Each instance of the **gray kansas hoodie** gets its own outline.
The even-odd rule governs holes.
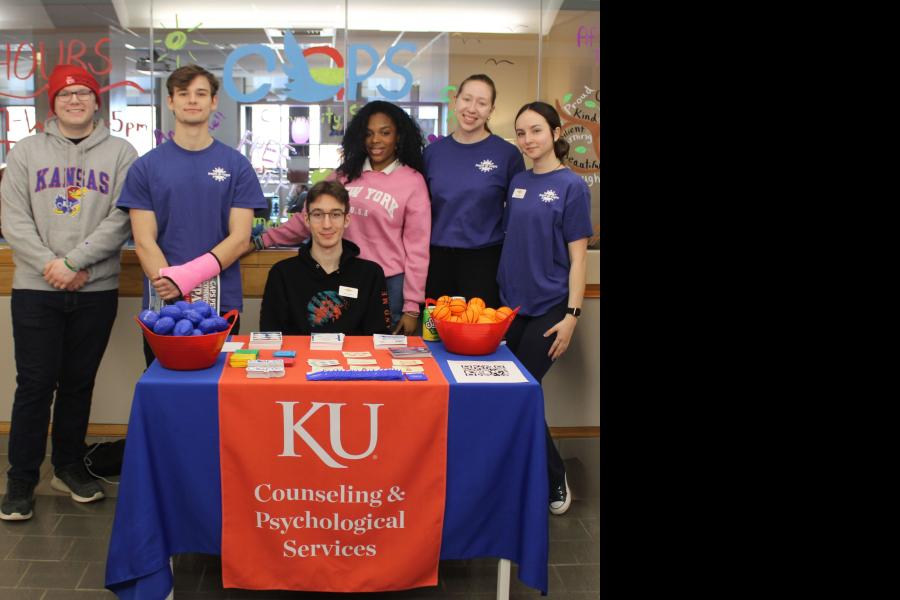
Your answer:
[[[46,263],[56,258],[66,258],[74,268],[88,270],[89,280],[79,291],[101,291],[118,288],[121,247],[130,235],[129,216],[115,206],[129,167],[137,157],[134,147],[124,139],[111,136],[102,121],[96,122],[92,133],[76,146],[59,131],[57,120],[54,116],[47,121],[44,131],[23,139],[15,144],[7,159],[7,168],[0,186],[0,210],[4,236],[13,250],[15,269],[12,287],[18,289],[57,291],[41,276]]]

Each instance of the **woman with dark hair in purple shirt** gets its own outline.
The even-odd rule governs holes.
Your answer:
[[[425,174],[431,197],[432,224],[430,258],[425,295],[435,298],[445,295],[461,295],[467,298],[480,296],[488,306],[498,307],[500,303],[496,278],[503,238],[502,221],[505,200],[510,179],[524,169],[524,162],[517,148],[491,132],[488,123],[495,106],[496,88],[491,78],[483,74],[475,74],[465,79],[458,88],[454,104],[458,125],[450,136],[441,139],[426,147],[424,154]]]
[[[533,168],[518,174],[511,181],[504,223],[505,237],[498,273],[501,299],[508,306],[521,308],[506,334],[507,345],[531,374],[540,382],[555,360],[565,352],[570,344],[581,308],[585,284],[587,240],[592,234],[589,189],[582,178],[563,165],[570,145],[561,137],[561,120],[553,107],[543,102],[532,102],[522,107],[516,117],[515,125],[517,144],[533,162]],[[548,471],[550,487],[549,509],[552,514],[562,514],[570,507],[571,498],[563,462],[547,428]]]

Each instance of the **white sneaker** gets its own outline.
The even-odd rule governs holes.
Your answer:
[[[87,503],[102,499],[106,496],[102,487],[87,471],[82,462],[77,462],[56,471],[50,483],[51,487],[59,491],[70,494],[72,499],[80,503]]]

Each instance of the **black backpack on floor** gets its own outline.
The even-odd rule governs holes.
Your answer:
[[[119,476],[121,473],[126,439],[122,439],[114,442],[110,442],[96,443],[88,447],[87,451],[84,457],[84,463],[89,473],[95,476]]]

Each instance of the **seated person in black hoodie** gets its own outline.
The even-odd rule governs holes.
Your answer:
[[[348,193],[341,183],[334,181],[321,181],[309,190],[305,202],[305,217],[311,238],[299,248],[298,256],[280,261],[270,269],[261,305],[260,331],[280,331],[285,335],[309,335],[313,332],[344,333],[348,335],[371,335],[375,333],[390,333],[390,311],[383,269],[378,264],[358,257],[360,250],[356,244],[343,239],[343,232],[350,222]]]

